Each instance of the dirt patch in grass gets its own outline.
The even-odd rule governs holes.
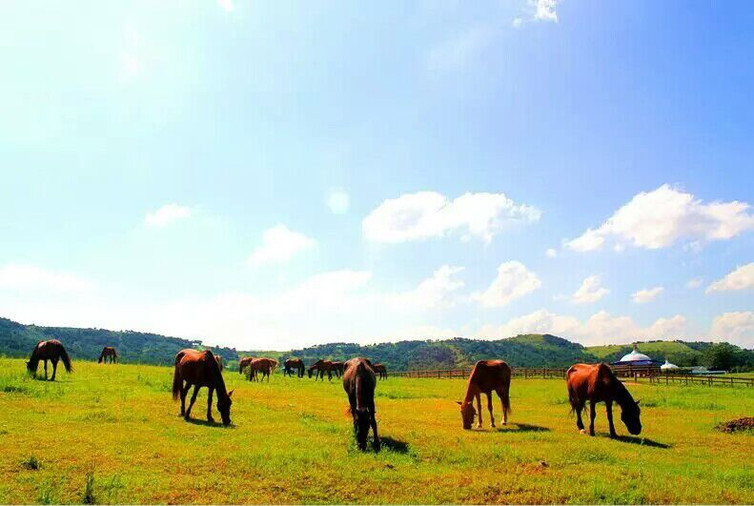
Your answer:
[[[754,431],[754,417],[744,417],[719,424],[716,428],[722,432],[729,433],[747,431]]]

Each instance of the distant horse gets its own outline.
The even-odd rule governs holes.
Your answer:
[[[249,365],[254,358],[255,357],[247,356],[243,356],[239,361],[239,374],[243,374],[244,369],[249,366]]]
[[[376,411],[374,401],[374,395],[376,384],[376,377],[369,361],[364,358],[353,358],[345,363],[345,371],[343,375],[343,387],[348,397],[358,447],[362,450],[366,449],[368,433],[371,425],[374,437],[374,447],[375,451],[380,451],[380,440],[378,434],[376,419]]]
[[[219,355],[214,355],[215,359],[219,367],[221,372],[224,370],[223,360],[221,356]]]
[[[570,367],[566,374],[569,399],[572,409],[577,415],[577,428],[584,433],[584,426],[581,414],[588,399],[590,403],[590,420],[589,435],[594,436],[594,427],[596,412],[595,404],[600,401],[605,403],[611,439],[616,437],[612,414],[612,404],[614,400],[621,408],[621,419],[631,434],[636,435],[640,434],[641,428],[639,401],[635,401],[621,381],[616,377],[609,366],[605,363],[595,364],[584,364],[580,363]]]
[[[221,415],[223,424],[227,426],[231,423],[230,410],[232,403],[231,398],[233,391],[227,391],[220,369],[214,355],[208,350],[201,351],[190,349],[185,349],[176,354],[172,394],[175,401],[180,395],[181,405],[181,414],[186,420],[190,420],[190,413],[201,387],[208,387],[207,421],[214,422],[212,415],[212,406],[213,392],[217,389],[217,408]],[[187,410],[185,406],[186,395],[192,385],[195,387]]]
[[[53,339],[52,340],[40,341],[36,345],[28,362],[26,362],[27,370],[36,377],[39,360],[44,360],[45,381],[48,379],[48,374],[47,361],[50,360],[53,366],[53,371],[51,380],[55,381],[58,361],[62,361],[67,372],[71,373],[73,369],[70,358],[61,342],[57,340]]]
[[[331,361],[331,371],[335,373],[336,377],[340,378],[343,375],[344,371],[344,362],[340,361]]]
[[[458,402],[462,416],[463,428],[467,430],[471,428],[476,412],[473,406],[473,400],[476,396],[478,410],[478,428],[482,428],[481,392],[487,395],[487,404],[491,421],[491,427],[495,427],[492,403],[492,390],[496,392],[501,400],[503,414],[502,425],[506,425],[510,406],[509,394],[511,378],[511,369],[503,360],[483,360],[476,363],[468,379],[466,395],[463,402]]]
[[[332,362],[328,360],[320,359],[308,368],[308,375],[310,379],[314,371],[316,371],[315,381],[321,378],[324,381],[324,374],[327,373],[328,378],[331,382],[332,376]]]
[[[109,357],[111,363],[117,363],[118,355],[114,347],[105,346],[102,351],[99,358],[98,363],[107,363]]]
[[[373,367],[374,372],[378,374],[378,378],[382,380],[387,379],[387,373],[386,366],[383,364],[374,364]]]
[[[305,366],[303,360],[296,358],[290,358],[284,361],[284,376],[287,375],[293,376],[295,370],[297,377],[302,378],[305,372]]]
[[[249,381],[256,381],[258,372],[262,374],[262,381],[266,375],[269,383],[270,374],[274,371],[278,364],[277,360],[266,358],[254,358],[249,365]]]

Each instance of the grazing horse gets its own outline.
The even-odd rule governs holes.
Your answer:
[[[266,375],[269,383],[270,374],[274,371],[278,364],[276,360],[268,358],[254,358],[249,365],[249,381],[256,381],[258,372],[262,372],[262,381]]]
[[[245,356],[240,359],[239,364],[239,374],[243,374],[244,368],[248,367],[252,360],[254,360],[254,357],[249,356]]]
[[[227,391],[219,366],[212,352],[208,350],[201,351],[190,349],[185,349],[176,354],[172,394],[175,401],[180,395],[181,405],[181,414],[186,420],[190,420],[190,413],[201,387],[208,387],[207,421],[214,422],[212,415],[212,406],[213,392],[217,389],[217,408],[221,415],[223,424],[227,426],[231,423],[230,410],[232,402],[231,398],[233,391]],[[185,406],[186,395],[193,384],[194,388],[188,409]]]
[[[621,419],[631,434],[636,435],[640,434],[641,428],[639,401],[635,401],[621,381],[616,377],[609,366],[605,363],[595,364],[587,364],[579,363],[570,367],[566,374],[569,399],[572,409],[577,415],[577,427],[583,434],[584,428],[581,413],[588,399],[590,403],[590,420],[589,435],[595,436],[594,427],[596,415],[596,402],[605,402],[611,438],[615,438],[616,434],[612,414],[612,403],[616,402],[621,408]]]
[[[345,363],[345,370],[343,376],[343,387],[348,397],[358,448],[362,450],[366,450],[367,439],[370,425],[373,431],[374,441],[373,445],[376,451],[380,451],[380,441],[377,428],[374,395],[376,384],[376,378],[370,362],[364,358],[353,358]]]
[[[495,427],[492,403],[492,390],[496,392],[501,400],[503,414],[502,425],[506,425],[509,411],[511,411],[509,394],[511,377],[511,369],[503,360],[483,360],[476,363],[468,379],[466,395],[463,402],[458,401],[460,408],[464,429],[471,429],[476,412],[473,406],[473,400],[476,396],[478,411],[478,428],[482,427],[481,393],[485,393],[487,397],[487,404],[491,421],[491,427]]]
[[[343,375],[344,371],[344,362],[340,361],[331,361],[331,371],[335,373],[336,377],[340,378]]]
[[[332,361],[320,359],[308,368],[308,377],[311,378],[314,371],[316,371],[315,381],[321,378],[324,381],[324,374],[327,373],[330,382],[332,378]]]
[[[116,363],[117,361],[118,355],[115,348],[107,346],[103,348],[97,363],[107,363],[108,358],[110,359],[110,363]]]
[[[221,356],[219,355],[214,355],[215,359],[219,367],[221,372],[224,370],[223,360]]]
[[[45,341],[39,341],[35,347],[30,358],[26,363],[28,371],[36,377],[39,360],[44,360],[45,381],[48,379],[48,374],[47,361],[50,360],[53,366],[53,371],[51,380],[55,381],[58,361],[62,361],[67,372],[71,373],[73,369],[70,358],[65,349],[60,341],[54,339]]]
[[[295,370],[297,377],[302,378],[305,372],[305,366],[303,360],[296,358],[290,358],[284,361],[284,376],[287,375],[293,376]]]
[[[383,380],[383,379],[387,379],[387,373],[386,366],[383,364],[374,364],[373,368],[374,372],[378,374],[378,379]]]

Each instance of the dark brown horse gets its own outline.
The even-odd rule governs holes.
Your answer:
[[[247,356],[243,356],[239,361],[239,374],[243,374],[244,369],[249,366],[249,365],[254,358],[255,357]]]
[[[314,371],[316,371],[315,381],[321,378],[324,381],[324,374],[327,373],[328,378],[331,382],[332,376],[332,362],[329,360],[320,359],[308,368],[308,375],[310,379]]]
[[[364,358],[353,358],[345,363],[345,370],[343,376],[343,386],[348,398],[358,447],[362,450],[366,449],[368,433],[371,425],[374,438],[374,447],[375,451],[380,451],[380,440],[378,435],[374,397],[376,385],[376,377],[369,361]]]
[[[340,361],[331,361],[331,371],[339,378],[343,375],[344,371],[344,362]]]
[[[581,413],[588,399],[590,404],[590,420],[589,435],[594,436],[594,426],[596,415],[596,402],[605,402],[611,439],[616,437],[612,414],[612,403],[616,402],[621,408],[621,419],[631,434],[636,435],[640,434],[642,428],[640,418],[639,402],[634,400],[624,385],[614,374],[609,366],[605,363],[595,364],[583,364],[579,363],[570,367],[566,374],[569,399],[572,409],[577,414],[577,427],[583,434],[584,428]]]
[[[473,406],[473,399],[476,398],[478,410],[478,428],[482,428],[481,392],[487,395],[487,404],[491,421],[491,426],[495,427],[492,403],[492,391],[496,392],[501,400],[503,414],[502,425],[507,425],[508,414],[511,410],[509,394],[511,378],[511,369],[503,360],[483,360],[476,363],[468,379],[466,395],[463,402],[459,401],[464,429],[471,429],[474,418],[477,413]]]
[[[67,372],[71,373],[73,369],[70,358],[61,342],[53,339],[45,341],[39,341],[33,351],[29,361],[26,362],[27,370],[36,377],[39,360],[44,360],[45,381],[48,379],[48,372],[47,363],[49,359],[52,362],[53,370],[51,381],[55,381],[58,361],[62,361]]]
[[[227,391],[219,366],[212,352],[208,350],[200,351],[185,348],[176,355],[172,392],[174,401],[180,396],[181,404],[181,414],[186,420],[190,420],[190,413],[201,387],[208,387],[207,421],[214,422],[212,415],[212,404],[213,392],[217,389],[217,408],[221,415],[223,424],[227,426],[231,423],[230,410],[232,402],[231,398],[233,391]],[[187,410],[185,403],[186,396],[192,384],[195,387]]]
[[[117,363],[118,356],[115,347],[105,346],[102,351],[99,358],[98,363],[107,363],[109,357],[111,363]]]
[[[378,379],[382,380],[387,379],[387,373],[386,366],[383,364],[374,364],[373,369],[378,375]]]
[[[223,360],[221,356],[219,355],[214,355],[215,359],[219,367],[221,372],[224,370]]]
[[[293,376],[295,370],[297,377],[301,378],[304,377],[305,369],[305,365],[302,359],[295,358],[290,358],[284,361],[284,376],[287,375]]]
[[[262,381],[266,375],[269,383],[270,374],[274,371],[278,364],[277,360],[266,358],[255,358],[248,364],[249,372],[249,381],[256,381],[258,372],[262,374]]]

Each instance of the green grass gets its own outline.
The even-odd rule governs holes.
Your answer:
[[[485,411],[485,430],[463,431],[455,400],[462,398],[464,381],[392,378],[378,385],[377,407],[384,451],[360,453],[355,447],[345,411],[347,403],[339,381],[320,383],[275,375],[269,384],[247,383],[231,370],[224,375],[230,388],[235,388],[231,428],[203,424],[207,393],[202,393],[194,409],[195,424],[177,417],[179,406],[170,399],[171,368],[77,362],[75,374],[60,373],[55,383],[31,379],[25,374],[23,360],[0,359],[0,503],[278,503],[389,503],[508,502],[545,503],[754,503],[753,435],[715,432],[718,422],[754,414],[754,391],[742,388],[628,385],[643,404],[644,438],[609,440],[603,408],[598,413],[596,438],[580,435],[570,414],[563,381],[513,379],[511,425],[492,431]],[[627,434],[621,424],[617,432]]]

